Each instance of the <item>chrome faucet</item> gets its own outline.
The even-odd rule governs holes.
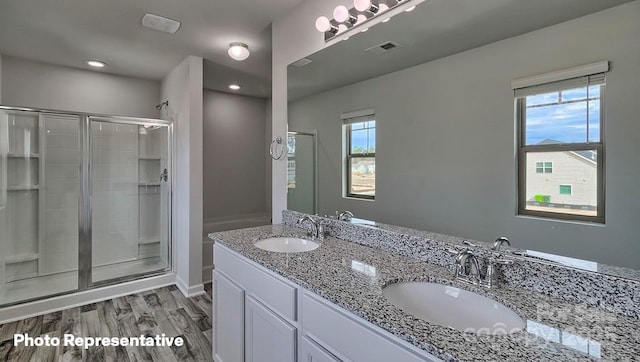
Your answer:
[[[338,220],[345,221],[350,221],[354,216],[355,215],[351,212],[347,210],[340,212],[337,217]]]
[[[481,279],[480,273],[480,269],[477,257],[470,249],[466,249],[457,253],[456,260],[455,278],[462,281],[475,283],[479,283]]]
[[[492,250],[497,251],[499,251],[503,243],[506,243],[509,247],[510,245],[510,244],[509,240],[505,237],[501,236],[502,237],[497,238],[493,244],[492,249]]]
[[[454,277],[455,279],[463,282],[488,288],[492,288],[498,285],[495,264],[506,265],[514,264],[512,260],[501,259],[491,256],[485,259],[486,269],[483,277],[479,264],[478,257],[469,249],[467,249],[460,251],[449,249],[449,252],[456,254],[456,260]]]
[[[321,221],[316,221],[308,215],[305,215],[296,222],[304,227],[304,222],[308,222],[310,226],[309,230],[307,231],[307,235],[311,236],[314,239],[324,239],[325,234],[324,230],[324,226]]]

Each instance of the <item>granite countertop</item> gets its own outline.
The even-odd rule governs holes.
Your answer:
[[[265,226],[209,234],[210,238],[362,318],[412,344],[444,360],[476,361],[481,360],[493,361],[590,360],[633,360],[640,356],[640,320],[583,304],[569,302],[519,288],[504,286],[489,291],[453,281],[451,269],[367,246],[327,236],[319,248],[309,252],[290,254],[269,252],[253,247],[256,240],[276,236],[288,236],[307,237],[302,229],[284,225]],[[412,317],[387,301],[382,292],[383,286],[402,281],[427,281],[450,285],[486,296],[508,306],[527,321],[526,331],[515,332],[509,335],[493,336],[461,332]]]

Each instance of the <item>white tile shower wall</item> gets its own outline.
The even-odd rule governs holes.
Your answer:
[[[44,163],[44,176],[41,183],[41,197],[44,197],[44,226],[44,236],[40,252],[40,274],[58,273],[77,269],[78,253],[78,202],[79,180],[79,116],[62,116],[45,114],[43,117],[45,141],[40,161]]]
[[[137,148],[138,126],[98,122],[93,122],[91,127],[92,137],[93,190],[92,205],[92,230],[93,262],[94,266],[135,259],[138,254],[138,171]]]

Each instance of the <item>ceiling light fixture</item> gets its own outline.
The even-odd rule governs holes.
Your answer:
[[[233,84],[229,85],[229,88],[233,90],[239,90],[243,87],[240,85],[236,84]]]
[[[330,19],[325,16],[321,16],[316,19],[315,26],[318,31],[324,34],[325,41],[329,41],[338,35],[350,29],[355,26],[358,26],[379,15],[398,6],[406,4],[410,2],[417,4],[404,9],[408,12],[414,10],[417,5],[425,0],[353,0],[353,8],[350,9],[343,5],[337,6],[333,12],[333,19]],[[388,22],[391,16],[387,16],[382,22]],[[362,32],[367,31],[366,27]]]
[[[107,64],[104,62],[97,60],[89,60],[85,61],[85,63],[90,66],[96,68],[102,68],[106,67]]]
[[[249,57],[250,53],[247,44],[239,42],[232,42],[229,46],[228,53],[231,58],[237,61],[243,61]]]

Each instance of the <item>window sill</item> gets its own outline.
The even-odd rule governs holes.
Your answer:
[[[606,223],[602,223],[594,221],[588,221],[574,220],[553,218],[522,214],[516,214],[515,216],[516,218],[533,220],[540,221],[552,222],[564,224],[581,225],[585,226],[602,227],[606,227]]]
[[[375,199],[371,199],[361,198],[348,196],[344,196],[341,198],[351,200],[363,201],[370,202],[375,202]]]

